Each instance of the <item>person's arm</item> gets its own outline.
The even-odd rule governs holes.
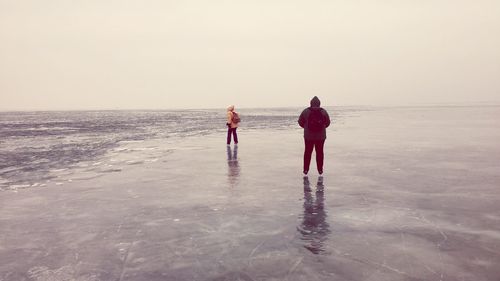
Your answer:
[[[229,111],[228,110],[227,116],[227,120],[226,125],[229,126],[230,126],[230,125],[232,121],[232,113]]]
[[[329,127],[331,120],[330,122],[330,118],[328,112],[325,110],[323,110],[325,114],[326,120],[325,128]]]
[[[298,122],[299,126],[303,128],[304,128],[305,123],[306,119],[305,114],[306,116],[306,110],[303,110],[303,111],[299,117]]]

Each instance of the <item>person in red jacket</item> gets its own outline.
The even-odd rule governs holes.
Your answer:
[[[314,96],[310,102],[310,107],[304,109],[299,118],[298,123],[304,130],[304,136],[305,146],[303,162],[303,172],[304,176],[308,175],[313,148],[316,152],[316,159],[317,169],[321,177],[323,174],[323,170],[324,154],[323,150],[326,137],[326,129],[330,124],[330,119],[327,111],[320,107],[320,101],[318,97]]]

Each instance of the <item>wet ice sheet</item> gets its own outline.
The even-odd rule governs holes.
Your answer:
[[[131,152],[130,147],[133,143],[158,139],[180,142],[185,138],[193,137],[202,138],[208,134],[223,133],[226,129],[225,122],[226,118],[225,109],[214,110],[127,111],[74,111],[52,112],[0,112],[0,173],[0,190],[15,190],[37,186],[52,181],[63,184],[59,170],[79,167],[99,165],[100,159],[109,153],[121,151]],[[275,130],[286,130],[296,126],[296,119],[301,109],[297,108],[275,108],[273,109],[242,109],[239,114],[244,118],[245,130],[260,130],[268,128]],[[364,109],[355,107],[341,107],[334,110],[332,116],[338,120]],[[132,159],[130,163],[140,164],[142,156]],[[120,170],[118,168],[104,168],[104,172]],[[148,149],[152,147],[135,147],[135,152],[139,149]]]
[[[128,144],[127,150],[105,157],[97,167],[114,159],[123,167],[120,171],[93,178],[70,182],[63,186],[50,186],[0,193],[0,280],[188,280],[495,280],[500,274],[497,266],[500,262],[499,155],[497,123],[500,115],[499,108],[409,108],[368,111],[331,127],[326,145],[325,177],[321,180],[313,172],[307,181],[301,177],[302,140],[300,130],[240,132],[240,146],[225,147],[223,135],[186,139],[172,151],[169,143],[156,140]],[[127,161],[140,157],[160,160],[127,165]]]

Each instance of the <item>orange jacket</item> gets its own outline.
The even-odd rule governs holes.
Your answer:
[[[228,111],[227,114],[227,124],[230,124],[230,127],[233,128],[238,128],[238,123],[234,123],[232,120],[233,116],[233,111]]]

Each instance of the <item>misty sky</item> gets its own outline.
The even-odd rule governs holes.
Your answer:
[[[42,0],[0,0],[0,110],[87,109],[131,109],[220,108],[232,103],[239,107],[306,106],[313,95],[319,95],[323,105],[385,105],[440,103],[500,103],[500,0],[406,0],[254,1],[211,1]]]

